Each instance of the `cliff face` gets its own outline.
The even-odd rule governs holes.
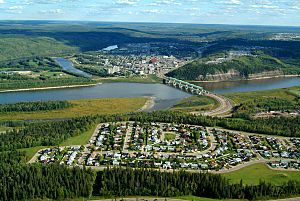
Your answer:
[[[242,75],[241,75],[239,71],[232,69],[227,72],[221,72],[219,71],[214,74],[207,74],[206,76],[200,75],[198,76],[196,80],[201,81],[226,81],[233,80],[252,79],[257,79],[265,77],[272,77],[284,75],[284,73],[283,72],[279,70],[271,71],[267,71],[259,73],[253,74],[249,74],[248,78]]]

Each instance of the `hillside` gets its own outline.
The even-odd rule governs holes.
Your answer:
[[[270,76],[274,76],[288,74],[300,74],[300,67],[295,66],[287,64],[276,58],[259,52],[255,52],[254,54],[250,54],[241,56],[228,56],[227,54],[221,53],[206,57],[192,62],[186,65],[167,74],[167,76],[175,77],[181,79],[188,80],[211,81],[233,80],[254,78]]]
[[[26,57],[39,56],[50,56],[67,53],[74,52],[79,48],[72,47],[67,45],[52,38],[44,37],[32,37],[16,36],[12,35],[10,36],[0,37],[0,61],[5,61],[24,58]]]

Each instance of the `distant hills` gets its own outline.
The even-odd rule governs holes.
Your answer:
[[[199,59],[173,71],[167,74],[167,76],[175,77],[179,79],[188,80],[211,81],[218,81],[229,80],[244,79],[274,76],[290,74],[300,74],[300,64],[298,66],[287,64],[282,61],[281,60],[265,54],[261,52],[257,51],[253,54],[240,56],[229,56],[223,53],[219,54],[215,54],[204,58]]]

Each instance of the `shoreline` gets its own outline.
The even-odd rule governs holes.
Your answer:
[[[155,97],[150,96],[152,97],[145,97],[148,98],[148,99],[142,107],[135,112],[146,112],[154,107],[155,103]]]
[[[257,77],[245,79],[229,80],[218,80],[204,81],[200,81],[194,80],[188,82],[201,83],[213,83],[230,82],[243,81],[260,80],[276,78],[287,78],[300,77],[300,75],[279,75],[277,76],[271,76],[261,77]]]
[[[78,85],[62,86],[46,87],[29,88],[19,89],[2,90],[0,92],[1,93],[18,92],[29,91],[48,90],[55,89],[74,88],[87,87],[95,86],[103,83],[96,83],[94,84],[86,84]]]

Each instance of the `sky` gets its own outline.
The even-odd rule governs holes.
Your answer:
[[[84,21],[106,21],[129,22],[157,22],[180,23],[215,24],[232,24],[257,25],[300,26],[300,0],[0,0],[0,20],[61,20]]]

